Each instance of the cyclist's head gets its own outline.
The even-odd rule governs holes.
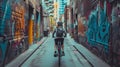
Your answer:
[[[63,23],[61,22],[59,22],[58,21],[57,26],[63,26]]]

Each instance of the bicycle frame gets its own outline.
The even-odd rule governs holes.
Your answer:
[[[58,54],[58,66],[60,67],[61,63],[61,55],[62,57],[61,52],[61,45],[62,45],[60,41],[59,40],[57,44]],[[62,38],[63,37],[58,37],[58,39]]]

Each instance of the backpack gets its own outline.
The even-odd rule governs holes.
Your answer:
[[[62,27],[60,27],[56,29],[56,36],[59,37],[63,37],[63,35],[64,31]]]

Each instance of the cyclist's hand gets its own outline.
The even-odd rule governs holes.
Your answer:
[[[54,36],[51,37],[54,38]]]
[[[63,36],[66,37],[68,36]]]

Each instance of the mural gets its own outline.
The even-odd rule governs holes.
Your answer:
[[[25,20],[28,20],[25,18],[25,14],[27,14],[25,10],[26,9],[25,4],[23,1],[17,1],[19,0],[13,1],[5,0],[3,1],[1,2],[3,3],[0,3],[1,6],[0,7],[1,9],[0,10],[2,13],[2,17],[0,17],[0,66],[5,64],[6,63],[7,63],[16,57],[20,54],[27,49],[27,45],[29,44],[25,44],[26,39],[25,38]]]
[[[43,27],[44,22],[43,24],[42,11],[42,5],[38,6],[39,9],[40,7],[40,10],[36,9],[34,9],[33,11],[33,4],[31,7],[31,3],[27,4],[27,2],[23,0],[0,0],[0,67],[4,67],[4,65],[8,63],[19,55],[25,51],[29,48],[29,45],[32,45],[35,41],[35,43],[40,40],[43,36],[43,31],[44,25]],[[36,11],[33,15],[33,12],[34,10]]]
[[[79,42],[80,43],[86,47],[92,52],[105,61],[114,66],[115,64],[115,67],[119,67],[120,65],[120,50],[119,52],[120,46],[119,47],[120,43],[119,30],[120,25],[119,27],[120,23],[119,25],[120,20],[118,19],[120,19],[119,14],[120,16],[120,8],[119,10],[120,5],[120,1],[118,0],[109,0],[105,1],[101,0],[97,1],[98,0],[85,0],[83,1],[77,5],[76,6],[75,10],[73,11],[76,11],[76,13],[74,13],[75,16],[77,12],[77,15],[77,17],[75,18],[71,18],[73,19],[77,19],[78,23],[78,29],[73,28],[75,29],[74,31],[75,33],[77,29],[78,31],[78,33],[76,34],[74,34],[74,36],[78,35],[78,38],[77,38]],[[84,17],[86,19],[81,19]],[[77,41],[75,38],[77,37],[75,37],[73,38]],[[90,7],[87,6],[89,5]],[[81,7],[82,9],[79,8]],[[95,2],[92,2],[93,1]]]

